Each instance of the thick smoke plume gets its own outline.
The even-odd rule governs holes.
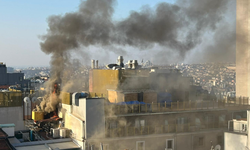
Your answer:
[[[71,60],[72,52],[80,53],[84,53],[84,59],[88,59],[88,56],[91,51],[84,51],[90,46],[100,46],[108,48],[112,51],[118,50],[118,54],[120,52],[126,53],[120,48],[123,46],[134,47],[141,50],[153,48],[156,45],[163,47],[158,54],[160,60],[167,59],[166,52],[172,51],[179,58],[184,59],[187,53],[199,46],[203,41],[203,36],[206,34],[211,34],[217,31],[219,26],[225,21],[225,17],[229,4],[230,0],[178,0],[175,4],[163,3],[158,4],[156,8],[151,8],[146,6],[142,8],[140,12],[133,11],[127,18],[121,21],[117,21],[113,20],[114,6],[116,2],[115,0],[87,0],[80,3],[78,11],[61,15],[52,16],[48,18],[48,27],[47,34],[42,36],[42,41],[40,44],[42,51],[47,54],[51,54],[51,77],[48,86],[52,86],[55,82],[63,85],[67,85],[66,89],[70,89],[74,84],[64,79],[64,73],[67,68],[71,68],[72,63]],[[223,44],[215,53],[221,53],[219,51],[231,46],[223,47]],[[215,39],[220,39],[220,35],[215,34]],[[214,45],[210,45],[211,50]],[[211,51],[211,55],[214,55],[213,51]],[[228,44],[224,41],[224,45]]]
[[[43,35],[43,41],[41,44],[41,49],[47,54],[53,54],[51,64],[59,66],[51,70],[61,69],[63,63],[55,61],[59,59],[65,62],[68,60],[63,56],[71,50],[74,50],[92,45],[103,46],[113,46],[117,45],[132,46],[142,49],[158,44],[174,51],[184,58],[186,53],[188,51],[193,49],[202,42],[202,35],[215,31],[220,24],[224,19],[230,0],[179,0],[175,4],[161,3],[154,9],[145,6],[140,12],[132,12],[128,18],[118,22],[112,20],[114,9],[115,0],[88,0],[81,3],[77,12],[71,13],[66,13],[65,15],[51,16],[48,20],[49,27],[47,35]]]

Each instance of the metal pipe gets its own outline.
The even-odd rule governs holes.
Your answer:
[[[99,68],[98,64],[98,60],[96,60],[96,64],[95,69],[98,69]]]
[[[95,69],[95,60],[91,60],[92,64],[92,67],[90,68]]]

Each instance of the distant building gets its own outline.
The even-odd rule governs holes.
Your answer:
[[[250,23],[249,13],[250,15],[250,1],[248,0],[237,0],[237,5],[236,24],[236,36],[237,34],[236,43],[236,90],[236,94],[237,98],[239,96],[250,97],[250,61],[249,57],[250,53],[250,43],[249,39],[250,33],[249,27]]]
[[[30,80],[24,79],[24,73],[7,73],[7,69],[6,64],[0,63],[0,86],[5,86],[18,85],[22,88],[20,89],[29,88],[30,86]]]

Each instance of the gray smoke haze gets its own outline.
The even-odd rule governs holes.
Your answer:
[[[80,52],[85,54],[82,59],[89,59],[88,57],[91,52],[88,48],[90,46],[105,47],[107,52],[111,52],[128,55],[125,47],[134,47],[139,50],[148,49],[152,49],[157,45],[161,47],[156,54],[151,55],[160,60],[164,60],[173,56],[180,60],[186,59],[187,53],[193,52],[193,50],[204,43],[204,35],[211,35],[212,43],[207,48],[203,48],[198,52],[201,56],[205,54],[210,56],[222,54],[229,48],[234,47],[235,42],[230,42],[233,38],[221,36],[224,32],[218,30],[224,24],[227,13],[231,9],[232,5],[228,5],[234,0],[179,0],[174,4],[162,3],[158,4],[156,8],[152,8],[145,6],[138,12],[134,11],[125,19],[121,21],[112,20],[114,10],[115,0],[89,0],[81,2],[79,6],[79,10],[74,12],[63,15],[55,15],[48,18],[48,29],[47,34],[42,36],[42,41],[40,44],[42,51],[48,54],[52,54],[51,61],[51,81],[61,83],[64,69],[70,62],[71,52]],[[224,60],[232,55],[228,56],[222,55]],[[224,41],[221,44],[220,40]]]

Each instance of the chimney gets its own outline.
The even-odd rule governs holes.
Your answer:
[[[132,63],[132,69],[137,69],[138,65],[138,64],[137,60],[133,60]]]
[[[94,69],[95,69],[95,60],[91,60],[92,64],[91,68]]]
[[[124,61],[123,56],[119,56],[117,60],[118,60],[118,63],[117,63],[120,67],[124,67],[123,59]]]
[[[99,65],[98,67],[98,60],[96,60],[96,64],[95,68],[98,69]]]
[[[132,69],[132,60],[129,60],[127,64],[128,64],[128,68],[131,69]]]

